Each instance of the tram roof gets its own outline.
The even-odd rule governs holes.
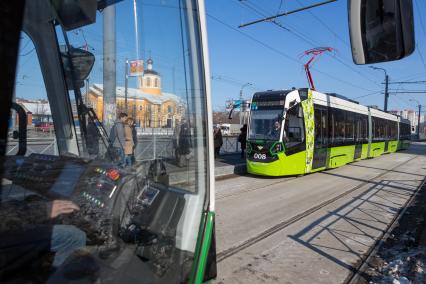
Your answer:
[[[284,99],[287,95],[289,93],[296,90],[278,90],[272,91],[274,90],[267,90],[269,91],[256,92],[253,96],[253,100],[264,99],[273,100],[277,100]]]

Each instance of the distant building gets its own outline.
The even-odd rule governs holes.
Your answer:
[[[52,120],[52,116],[49,102],[43,99],[33,100],[20,98],[16,98],[16,103],[22,107],[25,111],[27,114],[27,121],[28,125],[30,125],[41,122],[51,122]]]
[[[137,124],[141,127],[150,127],[154,128],[167,127],[173,127],[178,124],[181,120],[185,113],[184,105],[179,97],[174,94],[163,92],[161,85],[161,77],[159,73],[153,70],[153,60],[148,58],[147,67],[142,76],[137,77],[137,88],[127,88],[128,115],[134,118]],[[94,109],[99,119],[102,121],[103,115],[103,84],[93,84],[86,95],[87,104]],[[126,112],[125,107],[125,88],[120,86],[116,88],[117,112]]]
[[[416,133],[417,132],[418,120],[418,112],[414,110],[406,109],[404,110],[393,110],[389,111],[390,113],[401,116],[402,118],[410,120],[411,127],[412,133]],[[421,115],[420,118],[420,132],[424,132],[424,127],[426,119],[425,120],[425,115]]]

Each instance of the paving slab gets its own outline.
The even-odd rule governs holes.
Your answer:
[[[381,156],[375,159],[361,161],[332,170],[296,178],[266,179],[257,180],[250,176],[217,182],[217,209],[216,230],[218,254],[219,258],[217,283],[343,283],[354,270],[363,257],[373,245],[414,192],[426,176],[426,143],[417,143],[408,151]],[[276,227],[322,203],[326,204],[303,217],[282,227]],[[220,259],[224,252],[231,252],[227,258]],[[329,204],[325,202],[334,198],[338,198]],[[268,230],[273,233],[265,234]],[[270,231],[274,227],[279,229]]]

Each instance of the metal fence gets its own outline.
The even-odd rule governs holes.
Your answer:
[[[223,154],[232,154],[236,153],[241,152],[241,145],[238,141],[238,135],[232,135],[228,136],[223,136],[223,144],[220,150],[220,153]]]
[[[170,129],[158,129],[160,130],[150,131],[145,130],[141,134],[138,130],[138,143],[135,150],[135,159],[141,161],[152,160],[157,158],[170,159],[175,159],[175,153],[174,136],[170,133]],[[44,135],[40,135],[40,137],[32,137],[27,139],[27,151],[26,155],[30,155],[32,153],[37,153],[53,155],[58,155],[58,150],[55,136],[47,133]],[[223,136],[223,144],[221,148],[221,154],[234,154],[241,151],[241,147],[237,140],[239,136]],[[12,139],[10,136],[7,147],[7,155],[14,155],[17,153],[19,145],[18,140]],[[102,145],[100,145],[100,153],[106,153],[106,148]]]
[[[52,155],[58,155],[58,150],[56,140],[56,138],[27,138],[27,148],[26,155],[29,155],[33,153],[45,154]],[[9,139],[7,146],[7,150],[6,155],[15,155],[18,151],[19,145],[19,141],[14,139]]]
[[[175,148],[173,144],[173,136],[157,135],[150,136],[138,136],[138,143],[135,149],[135,156],[136,160],[140,161],[144,161],[151,160],[159,158],[167,159],[171,159],[175,157]]]

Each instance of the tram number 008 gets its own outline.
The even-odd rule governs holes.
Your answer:
[[[254,159],[265,160],[266,158],[266,154],[263,154],[255,153],[253,157]]]

